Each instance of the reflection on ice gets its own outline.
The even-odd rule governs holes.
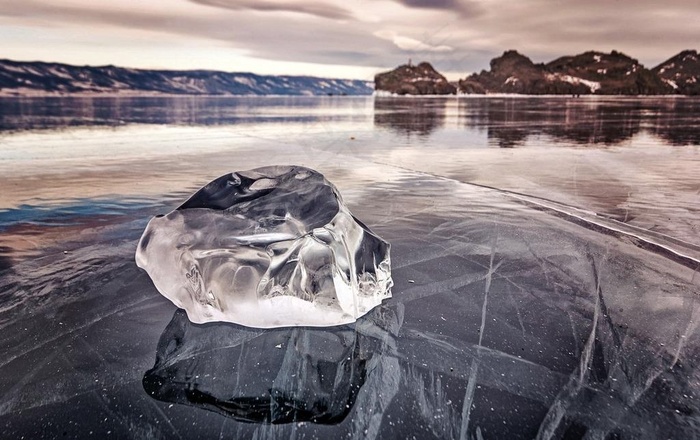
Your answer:
[[[193,325],[182,310],[176,312],[160,339],[154,367],[146,373],[143,379],[144,388],[153,397],[163,401],[184,404],[211,410],[241,421],[278,424],[307,421],[322,424],[335,424],[343,421],[356,402],[360,388],[376,374],[379,359],[396,350],[393,340],[401,326],[402,310],[401,306],[395,309],[378,307],[352,326],[341,326],[325,329],[303,328],[290,328],[267,330],[256,330],[224,324]]]
[[[374,124],[379,127],[386,127],[395,131],[400,135],[407,135],[416,134],[420,136],[427,136],[445,124],[446,114],[446,105],[448,101],[443,98],[437,99],[426,99],[422,98],[417,100],[402,98],[381,97],[374,100]]]
[[[428,135],[449,123],[450,118],[456,116],[460,124],[468,130],[485,129],[490,144],[504,148],[522,146],[530,139],[545,134],[557,142],[570,143],[581,145],[614,145],[624,143],[645,130],[672,145],[700,145],[700,131],[696,127],[700,102],[692,99],[648,99],[591,97],[581,99],[526,97],[421,98],[417,99],[379,97],[374,99],[374,124],[379,127],[387,127],[399,133]]]

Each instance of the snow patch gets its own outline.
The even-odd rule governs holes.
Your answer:
[[[13,72],[22,73],[26,73],[26,70],[22,67],[15,66],[11,65],[0,64],[1,67],[6,70]]]
[[[601,56],[599,55],[594,55],[593,58],[595,62],[600,62],[601,60]]]
[[[668,79],[663,79],[662,77],[662,81],[663,81],[674,89],[678,89],[678,86],[675,81]]]
[[[603,75],[607,73],[607,69],[597,69],[597,73],[602,74],[603,74]]]
[[[511,76],[505,80],[504,84],[515,84],[520,81],[519,80],[519,79],[513,76]]]
[[[234,75],[233,80],[239,83],[250,87],[254,87],[257,83],[252,79],[248,77],[242,76],[235,76]]]
[[[49,69],[48,69],[50,73],[58,77],[66,79],[72,79],[72,76],[61,70],[57,68],[51,68]]]
[[[554,74],[547,74],[546,78],[550,81],[558,80],[566,82],[575,85],[582,84],[590,88],[591,93],[595,93],[601,87],[599,82],[587,80],[569,75],[563,75],[556,73]]]
[[[412,77],[411,82],[425,81],[436,82],[440,82],[443,80],[441,79],[437,79],[429,77],[418,77],[417,78],[413,78]]]

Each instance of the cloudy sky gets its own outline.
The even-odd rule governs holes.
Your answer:
[[[616,49],[636,58],[650,68],[684,49],[700,49],[700,1],[692,0],[263,0],[0,0],[0,58],[49,61],[97,65],[112,64],[131,67],[181,69],[199,68],[277,74],[302,74],[350,78],[371,79],[375,73],[406,62],[410,57],[413,61],[428,60],[452,80],[486,68],[490,59],[509,49],[516,49],[538,62],[593,49],[607,52]]]

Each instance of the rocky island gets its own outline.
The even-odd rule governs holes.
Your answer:
[[[534,63],[530,58],[510,49],[490,62],[490,69],[473,74],[459,80],[456,88],[427,63],[421,63],[417,66],[403,65],[390,72],[378,74],[375,78],[375,88],[377,92],[401,95],[450,94],[458,92],[465,94],[583,95],[695,95],[700,94],[700,58],[696,51],[684,51],[656,67],[648,69],[637,60],[617,51],[607,53],[591,51],[572,56],[564,56],[547,63]]]
[[[430,63],[422,62],[417,65],[412,65],[409,60],[408,64],[402,65],[391,71],[378,74],[375,77],[375,90],[384,92],[389,94],[406,95],[443,95],[456,94],[457,90],[454,84],[449,83],[445,77],[436,71]]]

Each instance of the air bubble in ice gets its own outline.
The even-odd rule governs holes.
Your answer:
[[[373,233],[350,213],[335,186],[314,170],[298,166],[272,166],[224,175],[203,187],[178,208],[167,215],[152,218],[141,238],[136,254],[137,265],[147,271],[159,291],[176,305],[186,311],[190,320],[196,323],[226,321],[253,327],[266,328],[290,326],[330,326],[353,322],[389,297],[392,284],[390,269],[389,244]]]

